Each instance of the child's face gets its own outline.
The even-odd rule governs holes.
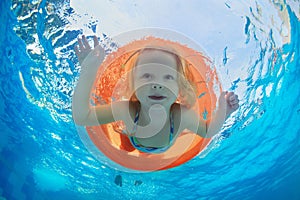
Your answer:
[[[134,88],[137,99],[139,100],[141,104],[150,106],[155,104],[159,104],[163,105],[168,106],[172,105],[176,100],[178,95],[179,90],[177,80],[178,76],[177,67],[177,63],[175,57],[169,53],[157,50],[150,50],[144,52],[139,56],[136,67],[134,68],[133,77]]]

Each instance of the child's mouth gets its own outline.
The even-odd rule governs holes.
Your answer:
[[[161,96],[151,95],[153,96],[148,96],[150,99],[155,100],[162,100],[166,98],[165,96]]]

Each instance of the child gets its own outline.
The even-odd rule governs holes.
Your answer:
[[[104,58],[104,51],[98,44],[98,40],[94,36],[94,42],[95,50],[92,51],[87,39],[83,35],[82,39],[78,39],[79,47],[75,47],[76,54],[82,67],[82,71],[73,96],[73,103],[72,107],[74,120],[76,124],[84,126],[91,126],[109,123],[122,120],[126,126],[125,134],[127,134],[133,146],[140,151],[150,153],[161,153],[167,150],[174,142],[178,136],[184,129],[188,129],[204,138],[212,137],[218,133],[226,119],[233,112],[238,109],[239,103],[238,96],[231,92],[222,92],[219,98],[219,103],[218,108],[208,126],[191,107],[195,101],[196,95],[194,95],[192,83],[189,83],[186,77],[186,70],[181,58],[171,50],[151,47],[136,51],[136,59],[129,74],[129,84],[132,90],[132,94],[130,100],[113,102],[110,104],[93,107],[89,104],[90,91],[96,78],[98,67]],[[183,105],[176,102],[178,96],[183,96],[186,100],[188,106]]]

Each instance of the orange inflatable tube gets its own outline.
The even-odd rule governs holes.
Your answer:
[[[125,85],[121,86],[117,83],[127,71],[124,65],[136,50],[149,46],[164,47],[166,45],[175,50],[185,61],[193,75],[193,80],[197,90],[197,102],[199,115],[209,121],[212,111],[215,109],[216,99],[213,88],[217,86],[221,88],[216,72],[212,68],[212,64],[209,59],[199,52],[178,43],[163,39],[154,37],[148,37],[130,43],[121,47],[115,52],[109,54],[99,68],[97,78],[94,84],[94,89],[91,93],[91,100],[93,105],[109,103],[115,100],[120,100],[122,96],[116,96],[116,87],[120,87],[119,90],[126,90]],[[154,154],[141,152],[134,148],[131,144],[128,137],[120,132],[121,127],[119,122],[115,122],[109,124],[85,127],[91,141],[106,157],[125,168],[142,171],[154,171],[172,168],[180,165],[192,159],[204,149],[210,141],[210,139],[206,139],[199,136],[192,132],[186,131],[180,134],[172,146],[165,152],[158,154]]]

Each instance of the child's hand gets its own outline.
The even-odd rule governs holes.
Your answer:
[[[232,92],[229,92],[225,91],[227,92],[222,92],[219,101],[219,105],[221,108],[222,109],[226,109],[226,118],[228,117],[235,111],[239,108],[239,102],[238,95]]]
[[[75,48],[75,52],[77,57],[78,57],[78,60],[81,66],[82,64],[85,59],[90,53],[93,50],[89,44],[85,36],[83,34],[82,39],[78,38],[78,42],[79,48],[76,44]],[[96,50],[96,46],[98,48],[99,42],[96,36],[93,37],[94,43],[94,47]],[[104,50],[100,47],[99,48],[101,48],[101,54],[104,54]],[[95,55],[98,56],[105,56],[103,55]]]

